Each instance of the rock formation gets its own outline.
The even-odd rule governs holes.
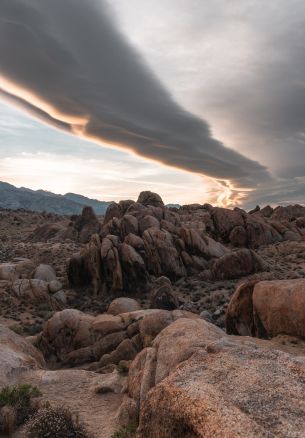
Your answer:
[[[301,337],[305,336],[305,279],[295,279],[293,280],[253,281],[241,285],[236,291],[231,300],[227,312],[226,321],[227,333],[232,334],[256,336],[263,338],[270,338],[281,334]]]
[[[143,347],[149,345],[162,329],[179,318],[198,318],[198,316],[181,310],[168,311],[155,309],[147,310],[141,310],[114,315],[110,314],[102,314],[95,317],[81,312],[75,309],[67,309],[56,313],[46,323],[41,334],[37,336],[36,344],[43,352],[48,361],[56,361],[71,365],[93,363],[95,369],[102,368],[110,364],[117,364],[122,360],[129,360],[134,358]]]
[[[153,342],[151,347],[144,349],[134,360],[130,368],[128,380],[128,394],[138,405],[140,422],[137,437],[162,438],[173,437],[177,438],[192,437],[223,437],[234,438],[238,436],[254,438],[271,436],[286,437],[288,429],[290,436],[301,437],[305,426],[305,413],[302,400],[304,385],[305,360],[279,351],[268,343],[256,342],[228,336],[214,326],[203,320],[179,319],[163,330]],[[289,410],[286,409],[289,399]]]

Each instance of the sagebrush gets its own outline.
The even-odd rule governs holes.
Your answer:
[[[85,427],[67,408],[61,407],[54,407],[48,406],[41,409],[34,415],[29,420],[26,427],[26,433],[28,438],[93,438],[88,432]]]

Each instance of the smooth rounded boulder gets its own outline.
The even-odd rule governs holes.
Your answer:
[[[107,312],[108,314],[117,315],[123,313],[136,311],[141,309],[141,307],[139,303],[134,299],[126,297],[119,297],[112,301],[109,306]]]

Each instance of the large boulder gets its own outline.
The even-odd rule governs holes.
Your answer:
[[[273,436],[286,437],[288,429],[290,436],[301,437],[305,426],[305,412],[303,408],[302,394],[304,390],[305,359],[301,357],[296,358],[279,350],[271,342],[245,338],[227,336],[223,331],[203,320],[179,319],[160,332],[151,345],[140,352],[132,362],[128,378],[128,394],[135,401],[139,411],[139,426],[136,437],[162,438],[173,437],[177,438],[192,437],[226,437],[230,438],[247,437],[251,438]]]
[[[47,282],[52,282],[50,281],[56,280],[56,273],[53,267],[49,265],[45,264],[40,264],[35,270],[34,275],[33,273],[33,278]]]
[[[142,191],[139,196],[137,202],[146,206],[164,207],[164,204],[161,198],[158,194],[148,191]]]
[[[231,299],[227,310],[226,319],[226,327],[229,334],[249,335],[264,338],[274,337],[280,334],[290,335],[300,337],[305,337],[305,279],[295,279],[293,280],[253,281],[254,282],[247,282],[238,288]]]
[[[109,314],[116,315],[123,313],[131,312],[136,311],[141,309],[141,307],[139,303],[134,299],[126,297],[119,297],[112,301],[109,306],[107,310],[108,315]]]
[[[264,262],[253,250],[245,249],[241,249],[227,254],[214,261],[212,268],[212,274],[214,278],[219,280],[232,279],[239,278],[245,276],[268,269],[267,265]]]
[[[253,309],[254,315],[260,322],[262,330],[271,337],[281,334],[293,335],[294,336],[305,337],[305,279],[296,279],[292,280],[285,280],[263,281],[257,283],[254,288],[253,293]]]

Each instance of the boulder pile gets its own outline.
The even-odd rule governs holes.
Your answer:
[[[101,369],[112,364],[117,364],[123,360],[132,360],[144,347],[148,346],[163,328],[180,318],[198,318],[198,316],[186,311],[177,310],[169,311],[156,309],[132,311],[116,315],[109,314],[101,314],[95,317],[73,309],[67,309],[56,313],[45,323],[42,333],[38,335],[35,343],[44,354],[45,358],[51,362],[58,362],[71,365],[92,364],[91,369]]]
[[[152,278],[164,276],[173,281],[186,276],[206,271],[207,278],[234,278],[264,269],[263,263],[255,253],[247,249],[242,252],[233,252],[209,236],[206,230],[193,227],[183,220],[182,215],[165,207],[159,195],[149,192],[142,192],[137,202],[129,201],[122,201],[118,204],[112,203],[107,210],[100,234],[91,236],[91,240],[80,253],[71,258],[68,267],[68,277],[72,286],[79,287],[92,283],[96,294],[101,293],[105,295],[109,293],[120,294],[125,293],[133,295],[145,291]],[[231,270],[232,257],[236,266]]]

